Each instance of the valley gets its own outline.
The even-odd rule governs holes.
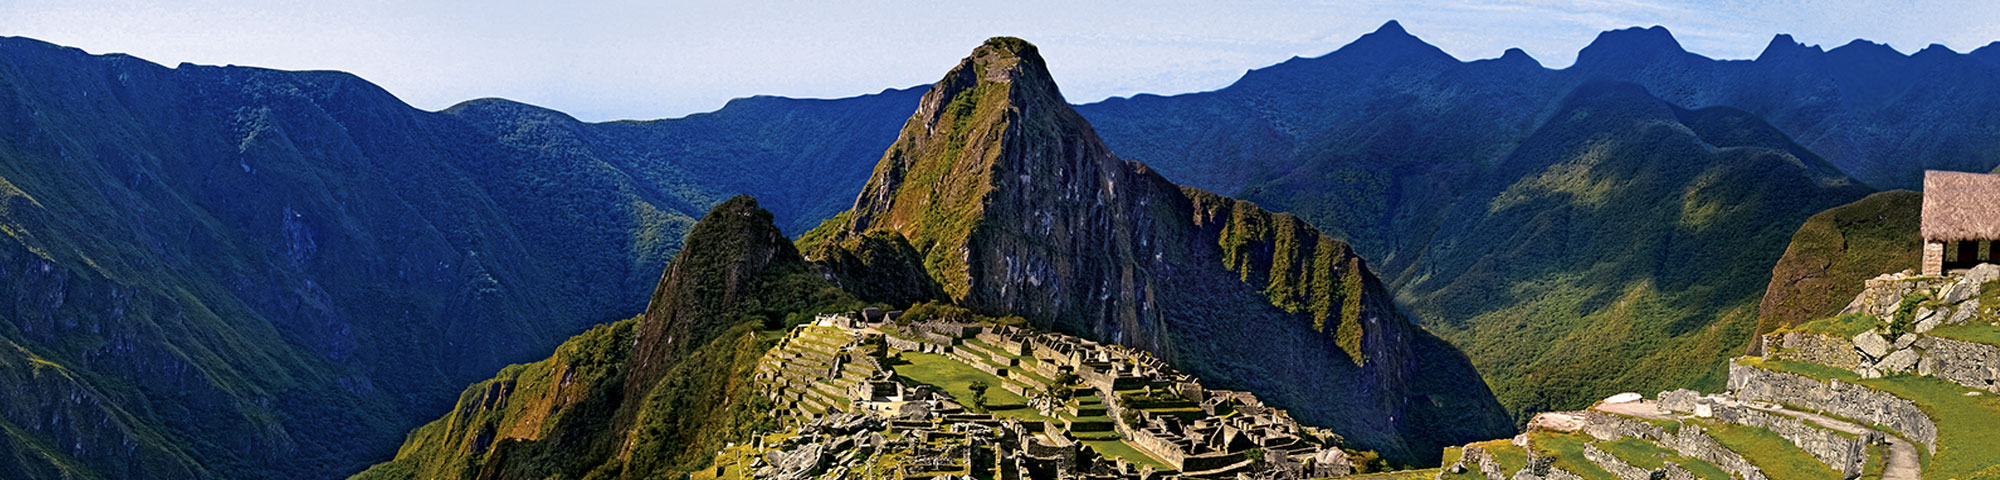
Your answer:
[[[1566,68],[1549,69],[1517,48],[1493,59],[1461,61],[1391,21],[1333,52],[1255,69],[1217,91],[1070,103],[1036,44],[1012,36],[986,39],[932,84],[840,99],[736,98],[717,111],[661,120],[585,122],[555,110],[489,97],[427,112],[350,73],[153,62],[0,36],[0,388],[0,478],[546,478],[1695,479],[2000,479],[1991,431],[2000,427],[2000,286],[1988,244],[2000,231],[1977,188],[1945,193],[1927,178],[2000,170],[2000,42],[1962,54],[1937,46],[1906,55],[1862,39],[1829,50],[1777,35],[1756,59],[1718,60],[1688,52],[1664,27],[1604,31]]]

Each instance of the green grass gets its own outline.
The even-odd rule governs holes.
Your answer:
[[[986,382],[990,385],[997,385],[1001,380],[997,377],[978,370],[943,355],[912,352],[900,352],[901,362],[894,367],[898,375],[914,382],[932,386],[962,403],[972,396],[968,386],[975,382]],[[1078,434],[1079,441],[1106,455],[1124,459],[1135,464],[1154,466],[1156,470],[1172,470],[1167,465],[1141,452],[1116,436],[1116,432],[1108,432],[1110,439],[1103,435]],[[986,391],[988,404],[1025,405],[1026,399],[995,386]],[[1020,407],[990,412],[998,416],[1033,420],[1059,422],[1029,408]],[[1112,422],[1108,416],[1094,416],[1075,419],[1082,422]],[[1096,397],[1085,397],[1079,402],[1088,405],[1096,401]]]
[[[1954,325],[1937,328],[1926,333],[1930,335],[1951,339],[2000,346],[2000,328],[1984,324],[1970,323],[1968,324]]]
[[[1340,477],[1343,480],[1427,480],[1435,478],[1442,473],[1440,468],[1416,470],[1403,470],[1388,472],[1362,474]],[[1455,478],[1447,474],[1447,478]]]
[[[1556,458],[1553,466],[1578,475],[1586,479],[1595,479],[1616,480],[1615,476],[1599,467],[1582,455],[1584,445],[1591,440],[1589,436],[1579,433],[1539,432],[1531,436],[1531,444],[1546,455],[1550,455]]]
[[[1702,460],[1685,457],[1675,452],[1639,438],[1624,438],[1614,441],[1597,443],[1598,448],[1628,463],[1640,468],[1651,470],[1661,468],[1665,462],[1671,461],[1686,469],[1698,477],[1707,480],[1731,480],[1730,475],[1714,465]]]
[[[1880,321],[1874,316],[1858,314],[1849,314],[1815,320],[1793,327],[1779,330],[1779,332],[1788,331],[1797,331],[1827,334],[1843,339],[1851,338],[1862,333],[1880,326]]]
[[[1701,422],[1705,432],[1729,449],[1740,454],[1763,470],[1772,479],[1828,479],[1839,480],[1842,476],[1811,455],[1775,433],[1763,428],[1713,422]]]
[[[1150,465],[1157,471],[1170,471],[1174,469],[1166,464],[1144,453],[1122,440],[1078,440],[1104,455],[1122,459],[1137,465]]]
[[[1881,480],[1886,467],[1886,456],[1889,448],[1885,445],[1872,444],[1867,447],[1866,453],[1867,457],[1860,476],[1856,480]]]
[[[1938,378],[1901,375],[1872,379],[1861,379],[1851,372],[1812,364],[1786,361],[1765,361],[1747,357],[1743,364],[1778,371],[1799,374],[1824,380],[1835,379],[1876,389],[1916,402],[1921,409],[1937,423],[1939,433],[1936,452],[1929,454],[1923,468],[1924,479],[1978,478],[1970,476],[2000,463],[2000,427],[2000,397],[1990,394],[1969,397],[1964,394],[1973,390]]]
[[[1026,405],[1026,399],[998,387],[1000,378],[973,368],[943,355],[914,352],[901,352],[900,356],[902,363],[894,366],[897,375],[914,382],[930,385],[970,408],[969,402],[973,395],[969,387],[973,382],[983,382],[992,386],[986,392],[987,403],[994,405]],[[990,412],[998,415],[1033,420],[1049,421],[1055,420],[1027,408],[1015,408]]]

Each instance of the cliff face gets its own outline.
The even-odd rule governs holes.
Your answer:
[[[979,47],[930,90],[878,165],[851,210],[806,236],[825,243],[888,230],[905,236],[923,258],[924,268],[954,302],[988,313],[1019,315],[1042,327],[1145,349],[1224,388],[1248,388],[1363,445],[1412,460],[1454,440],[1504,435],[1510,424],[1462,357],[1405,320],[1382,287],[1344,242],[1327,237],[1292,216],[1267,212],[1251,204],[1177,186],[1142,164],[1119,159],[1063,100],[1034,46],[1017,39],[996,38]],[[1437,378],[1456,386],[1432,389]]]

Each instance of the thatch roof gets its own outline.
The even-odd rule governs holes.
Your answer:
[[[1985,174],[1926,170],[1921,225],[1922,235],[1925,239],[1937,241],[2000,240],[2000,174]]]

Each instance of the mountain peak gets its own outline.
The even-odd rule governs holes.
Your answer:
[[[1530,65],[1538,67],[1542,65],[1529,54],[1518,47],[1514,47],[1506,50],[1497,60],[1502,63],[1507,64],[1517,64]]]
[[[1351,43],[1340,48],[1337,52],[1354,53],[1383,57],[1438,56],[1450,58],[1448,54],[1406,31],[1400,23],[1394,20],[1390,20],[1374,31],[1363,35]]]
[[[1400,23],[1396,20],[1392,19],[1382,25],[1375,31],[1370,34],[1372,35],[1397,36],[1410,36]]]
[[[1577,64],[1596,64],[1631,59],[1640,59],[1672,54],[1685,54],[1686,52],[1666,27],[1656,25],[1651,27],[1636,27],[1602,32],[1587,46],[1579,52]]]
[[[1956,57],[1958,53],[1947,46],[1937,43],[1932,43],[1923,49],[1911,55],[1912,58],[1943,57]]]
[[[1797,58],[1811,54],[1823,53],[1822,49],[1816,45],[1809,46],[1797,41],[1789,34],[1779,34],[1774,36],[1772,40],[1757,58],[1758,61],[1764,61]]]

